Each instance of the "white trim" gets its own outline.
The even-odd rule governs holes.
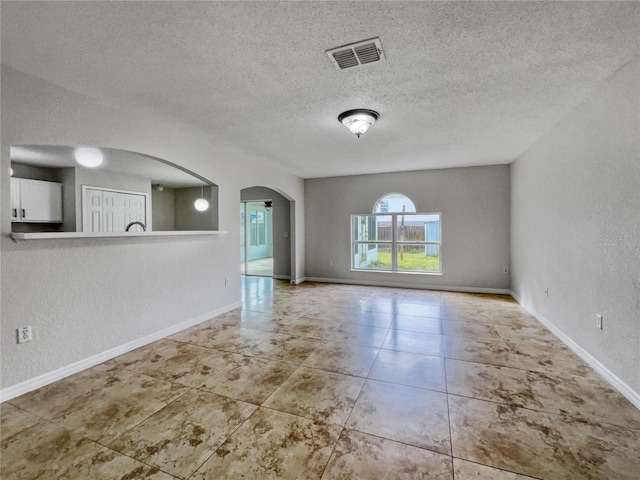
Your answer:
[[[57,381],[121,355],[135,349],[171,335],[185,329],[216,317],[234,309],[242,307],[242,301],[234,303],[210,312],[206,313],[156,332],[73,363],[15,385],[10,386],[0,390],[0,402],[6,401]]]
[[[636,408],[640,409],[640,394],[634,390],[587,351],[574,341],[551,322],[533,308],[528,307],[523,304],[521,298],[512,290],[511,295],[519,304],[539,321],[544,326],[549,330],[560,340],[599,374],[613,387],[629,400]]]
[[[11,233],[11,237],[14,241],[27,240],[72,239],[95,238],[139,237],[185,236],[200,236],[226,234],[228,231],[208,230],[199,230],[197,231],[154,231],[132,232],[44,232],[22,233]]]
[[[290,280],[290,284],[295,285],[303,283],[307,281],[307,278],[305,277],[301,277],[299,278]]]
[[[317,277],[305,277],[306,281],[329,283],[347,284],[369,286],[376,286],[397,288],[420,289],[426,290],[449,291],[471,293],[478,293],[501,294],[510,295],[512,292],[508,289],[503,289],[476,287],[443,286],[435,285],[421,285],[391,282],[368,281],[349,279],[341,279]],[[389,272],[392,273],[399,273],[397,272]]]
[[[291,278],[291,276],[289,275],[272,275],[272,278],[282,280],[290,280]]]

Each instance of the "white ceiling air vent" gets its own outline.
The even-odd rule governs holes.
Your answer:
[[[332,63],[339,69],[344,69],[363,65],[380,61],[384,59],[384,54],[381,46],[380,39],[378,37],[328,50],[326,52]]]

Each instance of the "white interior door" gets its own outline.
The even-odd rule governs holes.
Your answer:
[[[84,193],[82,206],[83,220],[82,224],[83,228],[83,232],[102,232],[103,214],[103,190],[85,188]]]
[[[89,187],[85,187],[83,198],[83,232],[120,232],[125,231],[127,226],[134,221],[140,222],[147,226],[147,195],[143,193],[115,191]],[[141,231],[142,227],[136,226],[136,231]]]

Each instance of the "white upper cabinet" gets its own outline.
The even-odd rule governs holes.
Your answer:
[[[59,223],[63,222],[62,202],[62,184],[54,182],[17,178],[11,178],[11,214],[13,222],[48,223]]]

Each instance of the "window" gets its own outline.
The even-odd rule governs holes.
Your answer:
[[[437,273],[442,273],[441,254],[441,213],[416,213],[415,206],[411,200],[402,194],[393,193],[382,197],[374,207],[372,215],[352,215],[352,270]]]
[[[249,210],[249,217],[250,221],[249,226],[249,245],[253,247],[266,245],[265,216],[265,212],[257,210]]]

